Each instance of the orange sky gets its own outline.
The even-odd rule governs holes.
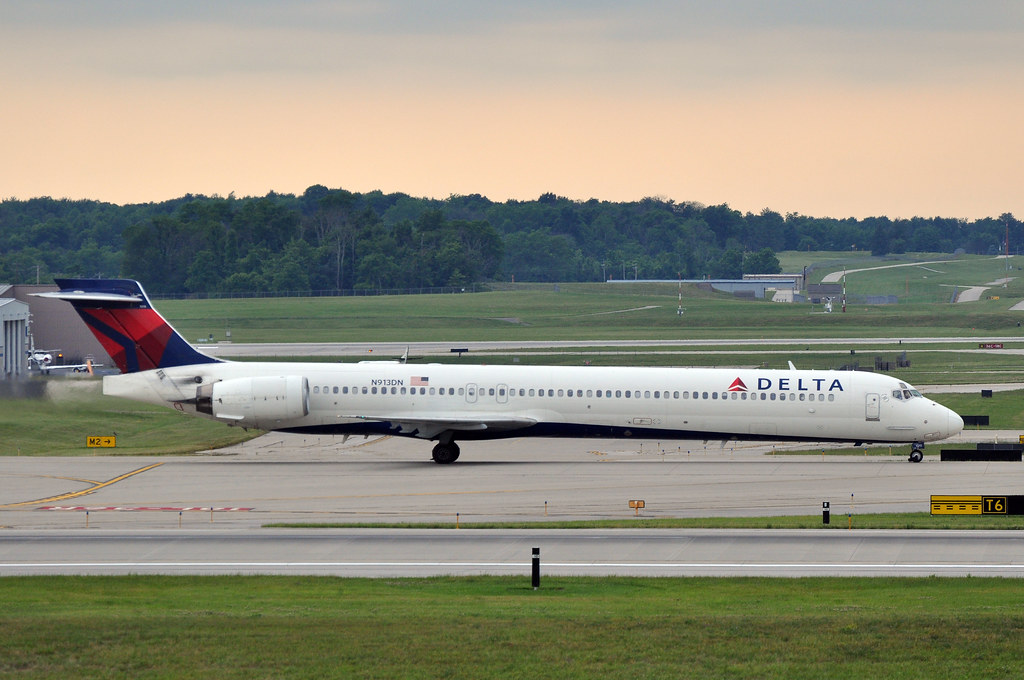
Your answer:
[[[187,193],[258,195],[271,191],[300,193],[311,184],[439,197],[478,192],[495,200],[532,199],[547,191],[579,199],[631,200],[654,195],[757,212],[763,209],[840,217],[939,215],[974,219],[1009,212],[1024,216],[1021,167],[1024,148],[1024,16],[1010,4],[982,3],[966,18],[955,3],[914,4],[865,2],[856,9],[826,2],[718,3],[681,10],[668,2],[638,2],[627,12],[615,3],[526,3],[492,11],[467,1],[438,2],[432,15],[413,2],[225,3],[215,10],[185,2],[179,15],[135,7],[126,17],[120,3],[102,0],[86,9],[56,0],[42,3],[14,2],[0,21],[0,115],[5,131],[0,167],[0,196],[23,198],[41,195],[126,202],[160,201]]]

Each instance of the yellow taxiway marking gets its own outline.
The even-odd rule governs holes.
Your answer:
[[[157,463],[134,470],[103,482],[95,482],[88,480],[75,480],[91,484],[91,487],[79,491],[62,494],[46,498],[23,502],[0,505],[0,508],[6,509],[66,500],[90,494],[98,490],[116,483],[133,476],[160,466],[165,463]]]

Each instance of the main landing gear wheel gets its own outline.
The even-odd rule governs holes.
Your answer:
[[[450,443],[439,443],[433,448],[432,455],[434,462],[441,464],[450,464],[454,462],[459,458],[460,450],[456,443],[452,442]]]
[[[913,442],[911,452],[908,460],[913,463],[918,463],[922,462],[924,453],[924,442]]]

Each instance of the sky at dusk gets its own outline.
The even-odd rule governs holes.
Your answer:
[[[177,2],[6,0],[0,6],[0,135],[0,198],[88,198],[120,203],[160,201],[190,193],[240,196],[303,192],[309,185],[443,198],[453,194],[482,194],[494,200],[533,200],[546,191],[581,200],[629,201],[649,196],[730,206],[745,212],[773,211],[830,217],[939,216],[975,219],[1010,212],[1024,218],[1024,2],[739,0],[679,2],[412,0],[323,1],[243,0]]]

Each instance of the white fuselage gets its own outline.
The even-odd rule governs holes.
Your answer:
[[[364,362],[356,364],[224,362],[162,369],[104,377],[104,393],[168,405],[236,425],[261,429],[347,434],[387,433],[425,438],[485,439],[522,436],[622,437],[680,439],[742,439],[875,442],[922,442],[943,439],[962,430],[963,421],[956,413],[924,397],[898,378],[866,372],[783,370],[677,368],[494,366]]]

